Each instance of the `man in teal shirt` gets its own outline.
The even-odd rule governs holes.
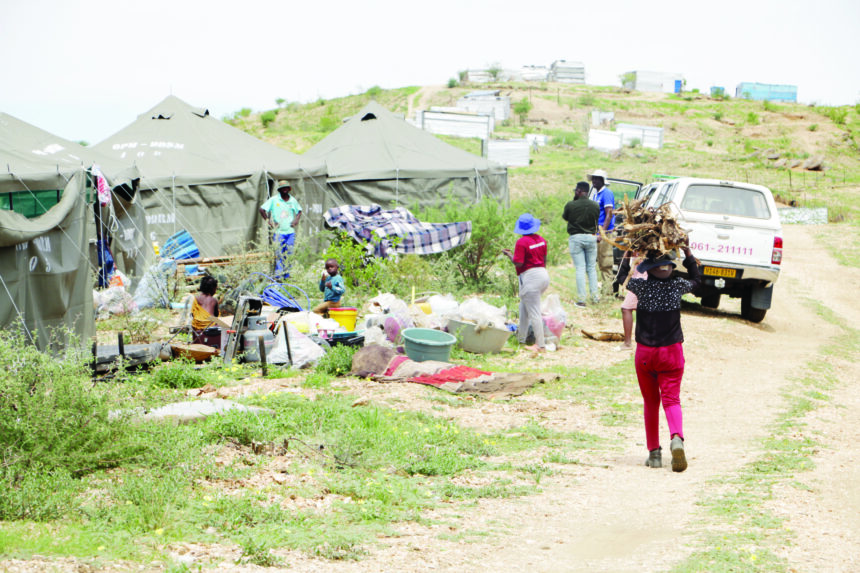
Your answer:
[[[292,252],[295,241],[295,230],[301,218],[302,208],[295,198],[291,197],[291,184],[285,180],[280,180],[277,184],[278,196],[271,196],[260,208],[260,214],[274,232],[274,240],[278,248],[275,264],[275,278],[284,278],[289,276],[284,258]]]

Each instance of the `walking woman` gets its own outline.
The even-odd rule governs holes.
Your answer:
[[[541,295],[549,287],[549,276],[546,269],[547,244],[544,238],[537,233],[542,222],[529,213],[524,213],[517,219],[514,232],[523,236],[516,241],[514,252],[504,248],[502,252],[515,264],[519,285],[519,314],[518,339],[521,344],[525,343],[530,327],[534,333],[536,344],[528,349],[545,353],[544,327],[541,314]]]

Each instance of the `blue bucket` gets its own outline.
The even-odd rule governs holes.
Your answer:
[[[429,360],[447,362],[449,358],[451,349],[456,342],[456,337],[448,333],[437,330],[424,328],[407,328],[400,332],[406,353],[409,358],[417,362],[421,362]]]

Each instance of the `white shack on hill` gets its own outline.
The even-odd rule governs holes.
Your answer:
[[[483,155],[490,161],[508,167],[517,167],[528,166],[530,163],[530,153],[531,143],[526,139],[520,139],[502,140],[490,139],[482,143]]]
[[[503,121],[509,118],[511,113],[511,106],[510,97],[501,95],[500,90],[483,90],[471,92],[460,98],[457,102],[456,107],[465,111],[478,114],[492,115],[495,121]]]
[[[565,60],[556,60],[551,64],[549,77],[551,81],[563,83],[585,84],[585,68],[583,63],[579,62],[569,62]]]
[[[675,73],[670,73],[638,70],[624,74],[624,78],[623,87],[634,90],[649,92],[674,93],[680,93],[683,87],[684,81],[683,75]]]
[[[434,134],[461,137],[475,137],[484,140],[489,138],[494,129],[494,119],[492,115],[470,113],[454,108],[431,108],[431,110],[418,110],[413,125]]]
[[[633,146],[637,141],[643,147],[654,149],[661,149],[663,145],[663,128],[623,123],[618,123],[615,130],[622,135],[622,144],[626,146]]]

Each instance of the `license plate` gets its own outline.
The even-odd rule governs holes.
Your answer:
[[[737,273],[736,269],[723,268],[711,267],[704,267],[703,272],[704,275],[731,278],[735,278]]]

